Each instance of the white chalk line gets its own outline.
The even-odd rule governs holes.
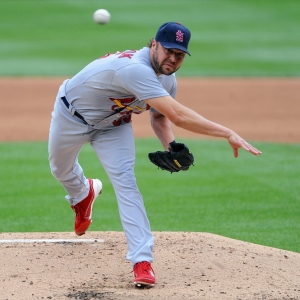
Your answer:
[[[0,244],[11,243],[98,243],[104,243],[104,240],[100,239],[7,239],[1,240],[0,238]]]

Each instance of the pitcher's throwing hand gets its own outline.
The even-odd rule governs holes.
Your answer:
[[[229,143],[232,148],[234,153],[234,157],[237,158],[238,156],[238,149],[241,148],[253,154],[254,155],[259,155],[263,153],[261,151],[257,149],[242,138],[237,134],[234,132],[232,132],[227,139]]]

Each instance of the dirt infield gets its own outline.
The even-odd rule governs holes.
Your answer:
[[[192,108],[205,117],[233,129],[248,140],[256,140],[287,143],[300,143],[299,125],[300,115],[300,79],[233,79],[179,79],[177,100]],[[16,79],[0,78],[1,102],[0,119],[2,125],[0,129],[0,141],[47,140],[51,112],[57,91],[64,78],[22,78]],[[137,137],[153,136],[153,132],[148,122],[148,112],[140,115],[134,115],[133,127]],[[173,128],[177,136],[200,138],[208,138],[177,128]]]
[[[126,250],[126,243],[123,232],[89,232],[82,237],[77,237],[72,232],[59,233],[0,233],[0,300],[59,299],[71,299],[140,300],[145,299],[238,300],[293,300],[300,299],[300,254],[243,242],[207,233],[155,232],[154,268],[158,282],[154,289],[140,290],[133,287],[133,276],[130,263],[125,260]],[[300,117],[300,79],[179,79],[178,100],[210,119],[233,129],[248,140],[287,143],[300,143],[299,123]],[[16,79],[2,78],[0,82],[1,100],[0,121],[0,141],[29,141],[47,140],[51,112],[58,87],[64,78],[20,78]],[[154,136],[148,121],[149,116],[145,113],[133,118],[133,127],[136,137]],[[28,243],[11,242],[12,239],[75,239],[80,243],[68,242],[48,243],[35,241]],[[208,138],[177,129],[173,128],[177,137]],[[80,242],[81,239],[92,239],[89,243]],[[94,242],[101,238],[105,242]]]

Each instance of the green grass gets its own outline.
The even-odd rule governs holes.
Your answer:
[[[179,21],[191,29],[192,35],[190,46],[191,57],[187,57],[182,68],[178,71],[178,76],[300,76],[300,39],[299,35],[300,21],[300,0],[187,0],[183,1],[179,0],[113,0],[103,2],[96,0],[1,0],[0,5],[0,76],[26,76],[30,75],[59,76],[70,76],[76,73],[90,61],[106,53],[120,50],[141,48],[154,36],[158,26],[167,21]],[[99,8],[107,8],[112,14],[111,22],[103,26],[95,24],[92,19],[93,12]]]
[[[157,139],[138,139],[136,171],[138,183],[143,196],[153,231],[185,231],[208,232],[263,245],[300,252],[299,232],[300,228],[300,202],[299,171],[300,159],[299,155],[300,145],[292,145],[261,143],[254,143],[264,154],[258,158],[241,150],[239,159],[234,159],[230,148],[225,141],[184,140],[195,154],[195,166],[188,171],[170,174],[157,168],[148,161],[147,153],[161,148]],[[47,142],[27,143],[0,143],[1,185],[0,195],[1,201],[0,215],[1,219],[0,231],[6,232],[65,231],[73,231],[73,213],[64,199],[65,191],[50,173],[47,158]],[[103,193],[95,204],[91,230],[102,231],[109,230],[118,231],[122,230],[113,189],[91,147],[87,145],[82,150],[80,160],[88,177],[100,177],[104,185]]]

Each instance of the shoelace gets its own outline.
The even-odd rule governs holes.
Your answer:
[[[137,263],[134,268],[134,271],[136,271],[136,269],[139,269],[139,271],[147,274],[151,271],[152,271],[154,275],[154,272],[150,264],[151,263],[149,263],[145,261],[142,262],[138,263]]]

